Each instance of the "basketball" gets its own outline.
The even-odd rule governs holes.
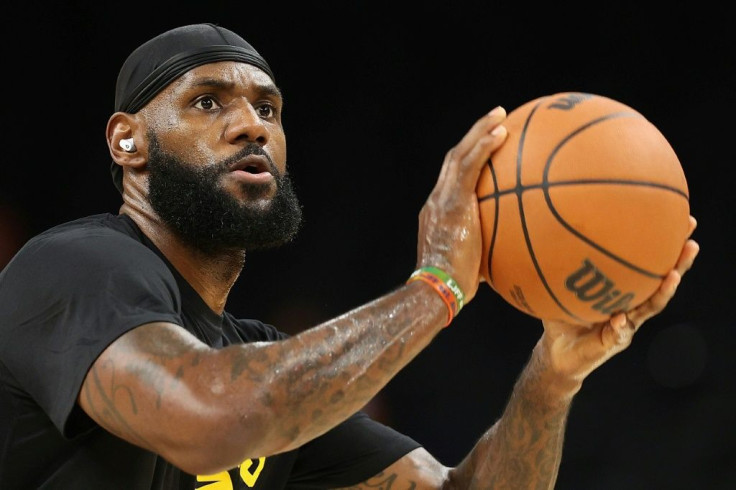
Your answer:
[[[533,317],[582,324],[604,321],[616,312],[630,310],[647,300],[676,263],[688,235],[690,210],[688,185],[679,158],[663,134],[639,112],[620,102],[604,96],[575,92],[563,92],[534,99],[511,111],[504,123],[508,131],[507,141],[495,151],[482,171],[477,186],[483,245],[481,274],[492,289],[517,309]]]

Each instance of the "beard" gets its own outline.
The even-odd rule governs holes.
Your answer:
[[[155,134],[149,134],[150,141],[149,156],[149,199],[153,209],[184,243],[205,254],[212,256],[226,251],[271,248],[290,242],[298,232],[302,219],[302,209],[293,189],[288,173],[280,173],[270,158],[259,145],[250,144],[231,158],[205,167],[181,160],[162,150]],[[224,189],[220,179],[229,172],[228,163],[239,160],[250,154],[264,155],[268,159],[270,170],[276,181],[277,191],[271,200],[264,205],[262,197],[268,190],[267,185],[242,183],[242,189],[248,200],[239,200]]]

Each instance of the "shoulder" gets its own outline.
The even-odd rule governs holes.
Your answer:
[[[130,246],[136,243],[145,248],[140,239],[136,237],[135,229],[130,226],[124,217],[110,214],[100,214],[81,218],[55,226],[41,233],[30,240],[21,250],[29,249],[34,250],[52,248],[74,247],[96,249],[102,244],[113,246],[117,244]]]
[[[19,261],[27,265],[33,263],[74,266],[91,262],[107,263],[113,265],[129,261],[160,262],[153,251],[144,245],[134,229],[124,217],[110,214],[100,214],[82,218],[55,226],[30,239],[15,256],[13,261]]]
[[[3,283],[17,286],[26,283],[33,287],[60,287],[71,282],[78,283],[81,279],[91,287],[108,287],[112,276],[120,284],[135,283],[149,284],[153,278],[166,284],[165,289],[171,290],[175,281],[168,267],[158,255],[144,244],[129,219],[111,214],[100,214],[79,219],[58,225],[30,239],[6,266],[0,278],[0,288]]]

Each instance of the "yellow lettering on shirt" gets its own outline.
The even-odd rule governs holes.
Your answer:
[[[199,489],[214,490],[233,490],[232,482],[229,473],[225,471],[212,475],[197,475],[197,482],[212,482],[203,486],[198,486]]]
[[[208,490],[233,490],[233,484],[230,475],[226,470],[219,473],[211,475],[197,475],[197,482],[203,482],[208,484],[196,488]],[[251,459],[247,459],[238,466],[240,477],[247,487],[252,488],[254,487],[262,470],[265,465],[265,457],[262,457],[257,460],[257,466],[251,470],[255,462]]]
[[[240,474],[241,478],[246,485],[250,488],[254,487],[259,476],[265,464],[265,457],[258,458],[258,465],[251,473],[250,469],[253,464],[253,460],[249,459],[243,462],[240,466]]]

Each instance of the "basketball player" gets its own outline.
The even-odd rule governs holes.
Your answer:
[[[420,213],[417,271],[393,291],[339,317],[290,337],[261,321],[235,318],[225,310],[229,291],[244,266],[245,251],[287,243],[300,228],[301,209],[290,185],[281,117],[282,97],[270,67],[254,48],[233,32],[213,24],[187,25],[164,33],[136,48],[122,66],[107,130],[114,182],[122,194],[120,213],[89,216],[55,227],[30,240],[0,274],[0,408],[6,415],[0,422],[0,488],[7,489],[54,488],[110,489],[235,488],[553,488],[560,461],[569,404],[589,373],[628,345],[643,322],[664,308],[697,255],[698,245],[689,239],[676,266],[645,305],[583,329],[549,321],[516,385],[504,412],[456,468],[443,466],[415,441],[371,419],[360,409],[430,342],[473,299],[479,285],[481,239],[475,188],[483,164],[505,139],[504,110],[498,107],[476,121],[458,144],[447,153],[436,184]]]

